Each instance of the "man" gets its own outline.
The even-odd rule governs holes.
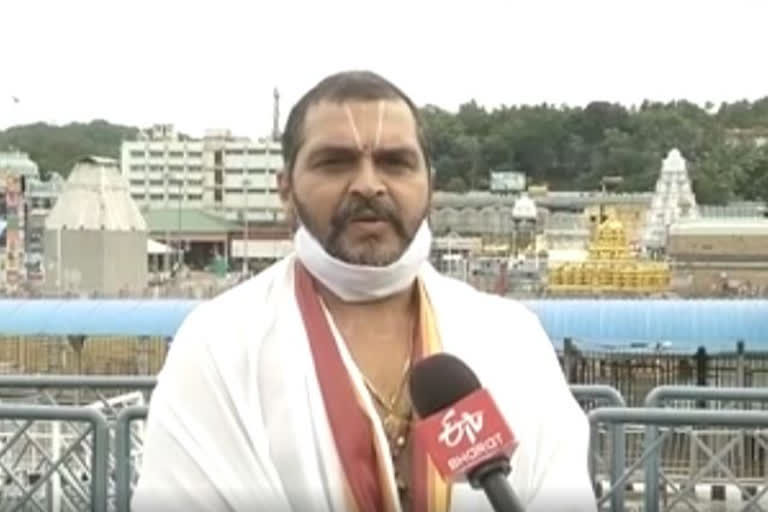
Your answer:
[[[446,485],[409,433],[413,418],[407,391],[408,370],[418,358],[442,350],[455,354],[469,364],[492,394],[519,440],[509,479],[528,511],[594,511],[596,506],[587,471],[588,428],[586,418],[569,392],[551,344],[535,316],[517,302],[475,291],[466,284],[439,275],[427,262],[432,240],[427,220],[432,191],[429,154],[417,110],[409,98],[392,84],[371,72],[347,72],[328,77],[307,93],[290,112],[282,142],[285,168],[279,178],[280,194],[297,227],[292,254],[245,283],[198,307],[180,327],[152,399],[140,477],[133,499],[133,511],[175,510],[182,511],[437,511],[491,510],[484,495],[465,484]]]

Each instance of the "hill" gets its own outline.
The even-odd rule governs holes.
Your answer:
[[[438,188],[459,192],[474,188],[486,188],[491,170],[512,170],[526,173],[529,182],[548,185],[553,189],[597,189],[602,176],[619,175],[625,178],[619,189],[623,191],[651,190],[658,175],[661,160],[671,148],[678,147],[688,161],[695,191],[700,201],[706,203],[723,203],[735,199],[768,200],[768,101],[768,97],[754,102],[743,101],[702,107],[684,100],[665,103],[645,101],[641,106],[629,107],[597,100],[584,107],[559,106],[546,104],[531,106],[504,106],[489,110],[472,101],[465,103],[454,113],[429,105],[421,109],[432,150]],[[112,124],[102,119],[86,123],[74,123],[58,127],[42,123],[13,127],[0,132],[0,150],[13,146],[30,154],[44,172],[57,171],[67,175],[75,158],[84,154],[118,157],[122,139],[135,139],[139,128]]]
[[[13,148],[26,152],[38,165],[44,175],[53,171],[59,172],[65,176],[69,173],[76,158],[88,154],[119,158],[121,140],[134,139],[139,131],[136,127],[115,125],[103,120],[95,120],[89,123],[73,123],[62,126],[54,126],[43,123],[15,126],[0,132],[0,150]]]

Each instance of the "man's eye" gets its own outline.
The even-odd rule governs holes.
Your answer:
[[[379,159],[379,163],[384,166],[404,169],[405,168],[409,168],[411,165],[410,161],[406,158],[398,156],[386,156]]]
[[[320,159],[317,163],[317,166],[323,167],[336,166],[344,165],[350,163],[350,158],[341,157],[337,156],[335,157],[328,157]]]

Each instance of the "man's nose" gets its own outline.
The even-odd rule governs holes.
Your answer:
[[[374,197],[384,194],[386,189],[380,175],[377,170],[372,158],[366,155],[361,160],[350,187],[350,192],[355,192],[365,197]]]

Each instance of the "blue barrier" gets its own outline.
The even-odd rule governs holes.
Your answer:
[[[553,299],[523,301],[526,305],[538,315],[547,333],[556,344],[569,336],[578,344],[602,349],[611,344],[617,348],[626,348],[635,344],[666,344],[673,350],[691,350],[704,345],[709,351],[721,348],[732,350],[736,340],[743,340],[751,350],[768,348],[768,300],[651,300]],[[173,336],[184,318],[201,301],[156,299],[139,300],[106,299],[102,300],[0,300],[0,335],[80,335]]]
[[[0,334],[25,336],[44,335],[65,335],[106,336],[114,335],[135,336],[161,336],[172,337],[183,320],[200,301],[156,299],[152,300],[129,300],[115,299],[93,300],[88,299],[54,300],[37,299],[39,300],[0,300]]]

